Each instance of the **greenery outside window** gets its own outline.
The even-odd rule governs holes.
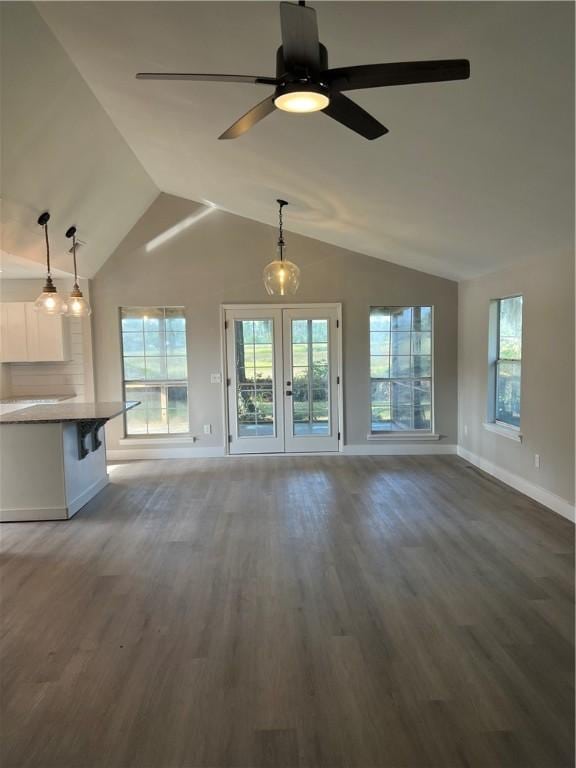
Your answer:
[[[126,433],[129,436],[189,433],[187,352],[186,343],[186,323],[184,309],[180,307],[154,308],[120,308],[124,395],[126,400],[139,400],[142,404],[126,413]]]
[[[489,407],[492,421],[518,429],[520,428],[521,405],[522,324],[523,304],[523,296],[512,296],[493,301],[491,309],[491,369],[489,387]]]
[[[371,391],[371,433],[376,434],[398,432],[432,432],[433,420],[432,412],[433,346],[432,342],[433,324],[432,306],[415,306],[411,307],[372,307],[370,311],[370,369]]]

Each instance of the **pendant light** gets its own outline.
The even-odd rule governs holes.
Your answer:
[[[74,268],[74,284],[67,304],[66,315],[72,317],[88,317],[91,313],[91,308],[89,303],[83,296],[83,294],[78,285],[77,266],[76,251],[77,247],[76,236],[76,227],[72,226],[65,233],[67,238],[72,238],[72,249]]]
[[[56,288],[53,283],[51,275],[49,239],[48,236],[48,222],[51,215],[47,212],[43,212],[36,222],[44,228],[46,247],[47,275],[43,291],[34,303],[34,309],[49,315],[54,315],[63,314],[66,310],[66,303],[62,296],[58,293]]]
[[[264,284],[268,294],[282,296],[295,294],[298,289],[300,281],[300,270],[298,266],[284,258],[285,243],[283,235],[283,207],[289,204],[286,201],[278,199],[277,202],[279,206],[279,235],[277,243],[279,258],[271,262],[264,268],[263,275]]]

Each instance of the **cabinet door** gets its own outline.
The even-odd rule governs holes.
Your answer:
[[[68,329],[66,319],[60,315],[50,316],[34,310],[33,303],[27,301],[25,305],[28,345],[28,362],[57,362],[69,360]]]
[[[26,326],[26,315],[25,304],[20,302],[9,302],[0,304],[0,360],[3,362],[24,362],[28,361],[28,348]]]

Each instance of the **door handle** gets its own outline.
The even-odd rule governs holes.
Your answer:
[[[286,396],[292,396],[292,394],[293,394],[291,390],[288,390],[285,392]]]

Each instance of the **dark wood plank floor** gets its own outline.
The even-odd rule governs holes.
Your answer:
[[[286,768],[567,768],[573,766],[573,530],[570,523],[484,475],[456,457],[293,457],[141,462],[112,467],[112,485],[70,522],[2,526],[2,768],[213,768],[227,766]]]

